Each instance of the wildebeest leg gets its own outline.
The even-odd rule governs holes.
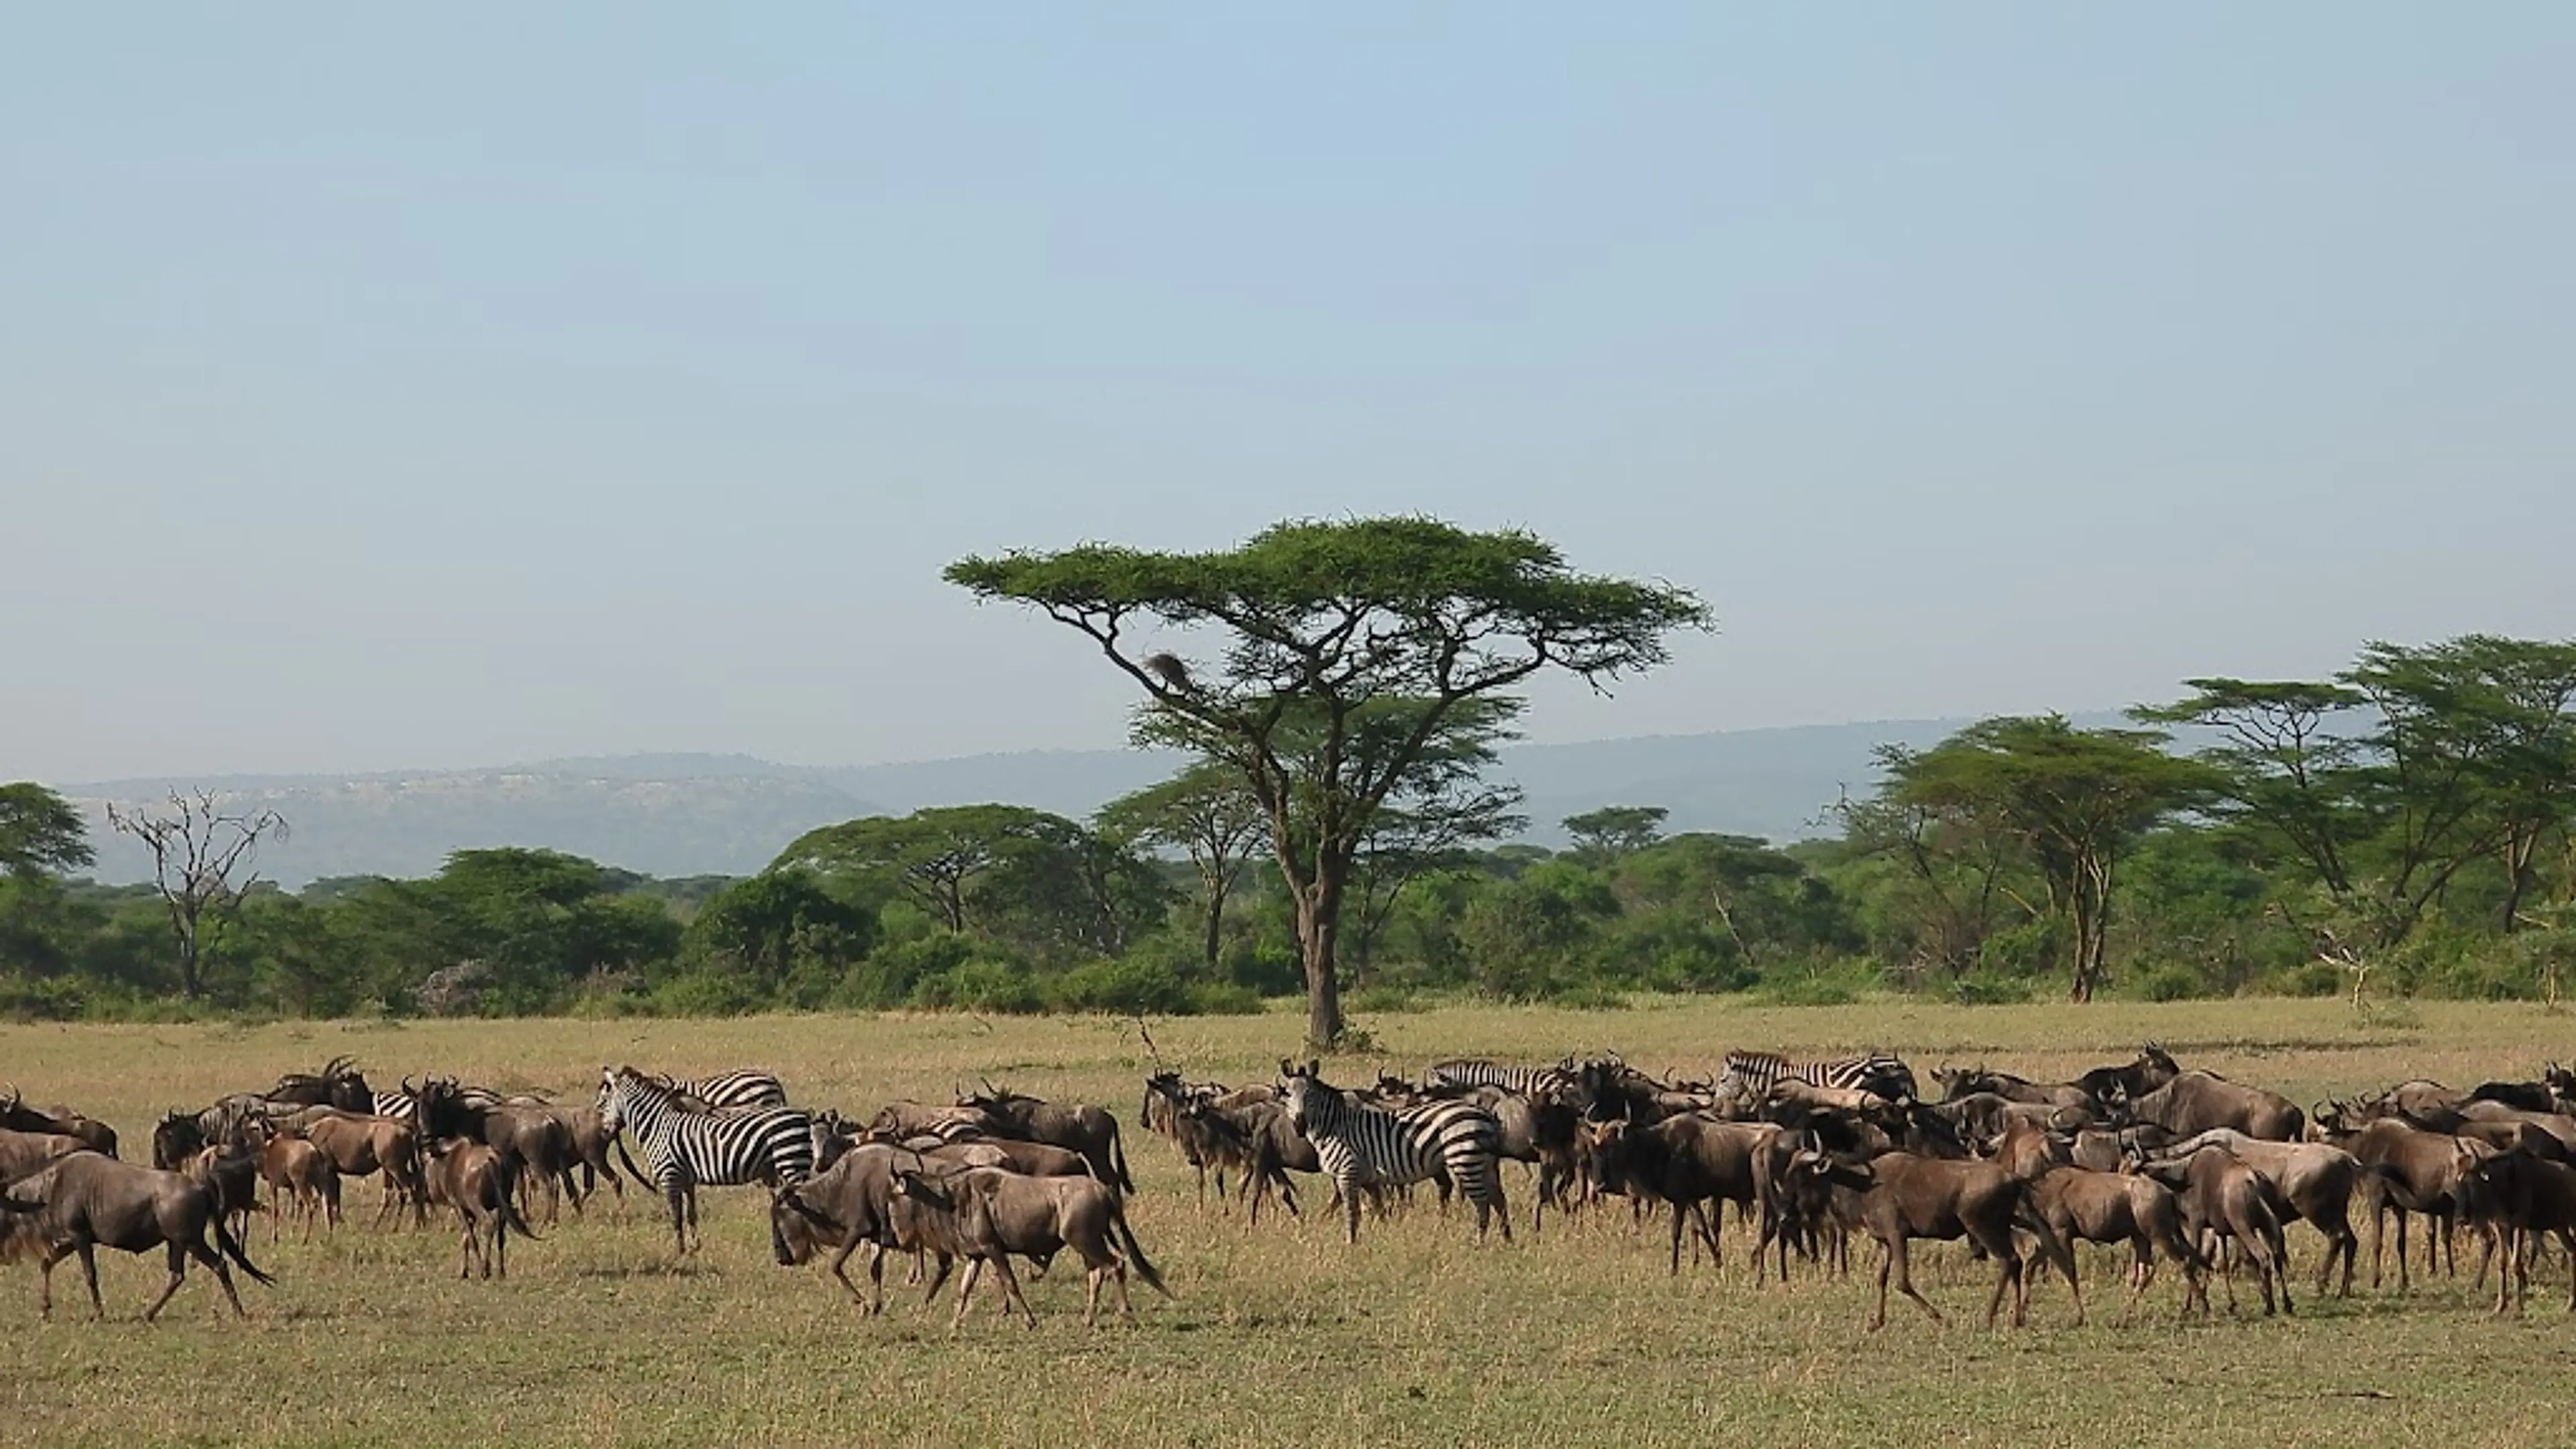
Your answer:
[[[1687,1205],[1677,1200],[1671,1204],[1671,1219],[1669,1265],[1669,1276],[1679,1276],[1679,1253],[1684,1231],[1684,1222]]]
[[[1011,1302],[1017,1300],[1030,1330],[1035,1330],[1037,1323],[1034,1312],[1008,1262],[1008,1253],[999,1253],[992,1260],[994,1271],[1000,1282],[1004,1296],[1001,1310],[1006,1316]]]
[[[922,1303],[925,1308],[935,1299],[951,1271],[952,1261],[949,1255],[944,1252],[934,1253],[935,1269],[929,1279]],[[974,1273],[974,1260],[969,1259],[968,1271],[970,1276]],[[961,1296],[965,1293],[967,1285],[961,1284]]]
[[[507,1206],[505,1202],[499,1211],[494,1214],[491,1223],[493,1255],[496,1261],[496,1276],[506,1282],[506,1246],[509,1218]]]
[[[846,1265],[849,1259],[864,1240],[853,1236],[838,1248],[830,1262],[830,1271],[844,1286],[854,1303],[866,1308],[867,1302],[847,1274]],[[878,1259],[881,1264],[882,1248],[878,1249]]]
[[[188,1243],[188,1250],[211,1270],[238,1318],[246,1320],[247,1315],[222,1255],[202,1241]]]
[[[1987,1329],[1993,1328],[2006,1289],[2012,1290],[2015,1306],[2014,1327],[2025,1326],[2027,1321],[2027,1283],[2020,1254],[2007,1224],[1999,1235],[1972,1234],[1971,1241],[1978,1243],[1999,1265],[1998,1277],[1989,1301],[1985,1322]]]
[[[960,1289],[956,1310],[952,1320],[952,1334],[961,1328],[969,1310],[972,1293],[982,1274],[983,1260],[978,1257],[970,1257],[960,1281]],[[942,1274],[944,1279],[945,1265],[943,1261]],[[1007,1309],[1007,1295],[1003,1301]],[[935,1294],[937,1285],[932,1290]]]
[[[1921,1307],[1938,1323],[1947,1322],[1940,1311],[1919,1293],[1911,1282],[1909,1244],[1901,1232],[1895,1238],[1882,1240],[1887,1254],[1880,1267],[1877,1315],[1871,1326],[1873,1330],[1883,1326],[1885,1314],[1885,1291],[1890,1270],[1894,1272],[1898,1289]]]
[[[883,1270],[887,1251],[883,1244],[875,1244],[870,1267],[872,1301],[866,1307],[870,1314],[882,1313],[884,1307]]]
[[[95,1244],[84,1237],[77,1244],[77,1251],[80,1257],[89,1293],[93,1302],[94,1319],[103,1321],[105,1316],[103,1302],[100,1295],[95,1256]],[[165,1290],[164,1299],[168,1296]]]
[[[174,1238],[166,1243],[169,1276],[161,1293],[147,1309],[143,1318],[146,1323],[156,1320],[158,1313],[183,1283],[188,1253],[186,1245]],[[93,1289],[95,1284],[94,1264],[90,1258],[89,1250],[84,1246],[84,1267],[91,1270]]]
[[[1126,1263],[1123,1258],[1115,1258],[1109,1266],[1114,1276],[1124,1318],[1131,1326],[1137,1321],[1129,1291]]]
[[[1102,1279],[1107,1270],[1107,1265],[1086,1265],[1086,1302],[1084,1322],[1086,1329],[1095,1327]]]

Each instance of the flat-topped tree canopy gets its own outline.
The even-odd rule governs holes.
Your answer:
[[[1555,546],[1524,530],[1471,531],[1432,517],[1399,517],[1277,523],[1236,548],[1191,554],[1088,543],[1067,550],[967,557],[944,574],[982,599],[1024,603],[1081,632],[1147,693],[1150,708],[1211,756],[1237,766],[1273,824],[1274,848],[1294,900],[1310,993],[1310,1040],[1328,1046],[1342,1034],[1333,954],[1343,890],[1368,819],[1471,699],[1499,704],[1501,693],[1545,669],[1563,669],[1598,687],[1668,661],[1672,631],[1712,626],[1706,606],[1687,589],[1573,572]],[[1175,652],[1209,631],[1222,636],[1215,661],[1191,661]],[[1390,717],[1406,726],[1386,739]]]

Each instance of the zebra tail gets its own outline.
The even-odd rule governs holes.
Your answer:
[[[263,1285],[274,1286],[275,1280],[249,1260],[243,1247],[224,1225],[220,1215],[211,1223],[215,1240],[220,1251],[246,1274]]]
[[[1127,1220],[1121,1199],[1112,1198],[1110,1208],[1113,1224],[1117,1230],[1123,1250],[1135,1267],[1140,1277],[1153,1289],[1167,1298],[1174,1298],[1159,1272],[1145,1255]]]

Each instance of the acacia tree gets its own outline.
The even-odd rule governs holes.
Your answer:
[[[1560,822],[1572,839],[1573,852],[1590,864],[1609,864],[1658,842],[1669,811],[1664,807],[1618,806],[1613,805],[1565,818]]]
[[[2067,921],[2072,944],[2071,999],[2087,1002],[2105,976],[2105,945],[2116,866],[2128,845],[2164,816],[2198,798],[2209,786],[2207,767],[2163,752],[2164,735],[2148,730],[2074,730],[2061,715],[2032,718],[1997,718],[1971,726],[1927,751],[1893,749],[1884,753],[1891,773],[1885,793],[1900,805],[1979,822],[2019,841],[2047,892],[2049,912]]]
[[[51,788],[32,782],[0,783],[0,872],[21,880],[88,867],[95,862],[95,853],[87,838],[86,825],[78,809]]]
[[[1238,774],[1216,761],[1201,760],[1184,767],[1173,777],[1108,803],[1096,814],[1095,823],[1102,833],[1121,841],[1180,849],[1187,856],[1200,879],[1204,961],[1212,975],[1219,969],[1225,909],[1245,866],[1259,849],[1268,820]]]
[[[1058,552],[966,557],[944,575],[982,599],[1023,603],[1082,633],[1166,715],[1186,725],[1202,752],[1239,770],[1270,823],[1271,843],[1291,898],[1309,994],[1309,1043],[1330,1047],[1344,1034],[1337,967],[1342,908],[1369,821],[1463,701],[1497,697],[1546,669],[1563,669],[1597,686],[1666,661],[1670,632],[1711,622],[1695,595],[1667,586],[1573,573],[1554,545],[1518,529],[1478,534],[1435,519],[1408,517],[1279,523],[1234,549],[1202,553],[1157,552],[1093,543]],[[1354,751],[1355,735],[1375,722],[1388,730],[1382,749]],[[1180,653],[1213,634],[1220,652],[1193,664]],[[1371,708],[1390,699],[1416,702],[1395,715]]]
[[[875,880],[906,896],[953,932],[966,931],[973,885],[1023,853],[1053,845],[1073,823],[1048,813],[1020,806],[985,804],[921,809],[905,817],[866,817],[815,829],[789,845],[768,868],[772,872],[799,869],[855,875]]]
[[[204,994],[204,951],[239,914],[245,896],[257,881],[256,854],[262,840],[287,838],[288,822],[273,809],[234,811],[223,808],[212,790],[169,794],[170,813],[148,813],[110,803],[105,810],[111,827],[138,840],[154,858],[153,884],[166,906],[177,952],[183,991],[192,1000]]]

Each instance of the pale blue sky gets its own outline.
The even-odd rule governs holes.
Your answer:
[[[1119,741],[1127,694],[1066,630],[969,601],[936,577],[960,553],[1103,538],[1185,547],[1224,545],[1281,516],[1417,510],[1549,534],[1585,569],[1661,575],[1703,591],[1724,627],[1612,701],[1542,690],[1530,734],[1557,740],[1814,721],[2110,706],[2169,695],[2186,673],[2322,674],[2369,636],[2574,635],[2576,7],[2335,5],[1345,6],[1258,17],[1242,6],[22,6],[0,24],[1,778],[451,766],[574,753],[705,748],[825,764]]]

